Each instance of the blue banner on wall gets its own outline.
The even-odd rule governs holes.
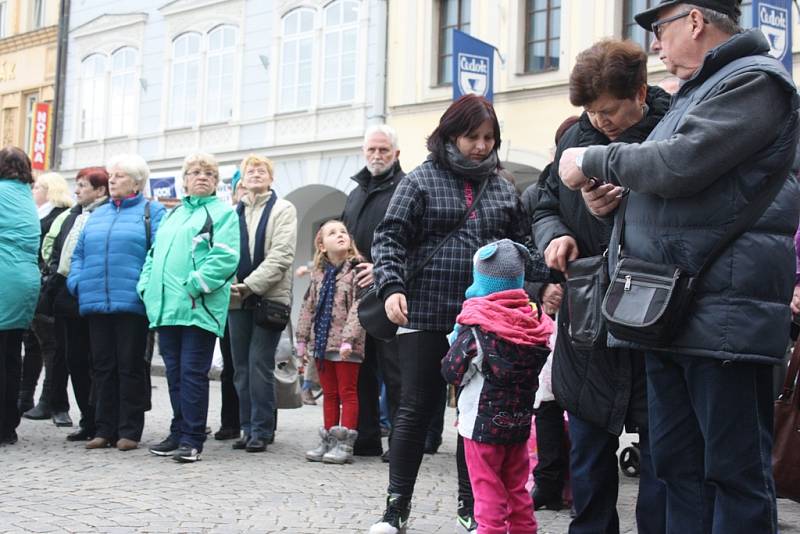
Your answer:
[[[453,29],[453,101],[466,94],[476,94],[482,96],[491,101],[493,97],[493,61],[494,47],[463,32]]]
[[[792,73],[792,27],[791,20],[792,0],[754,0],[752,5],[753,13],[753,25],[763,32],[770,44],[770,55],[780,60],[791,75]]]
[[[149,178],[150,186],[151,196],[156,199],[166,198],[171,199],[177,198],[175,179],[174,177],[165,177],[161,178]]]

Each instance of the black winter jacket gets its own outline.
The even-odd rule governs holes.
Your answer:
[[[70,294],[66,287],[66,278],[57,272],[64,244],[77,218],[83,212],[83,207],[78,204],[72,208],[63,222],[53,243],[50,259],[47,270],[48,274],[42,288],[43,298],[47,299],[52,315],[76,318],[80,317],[78,309],[77,299]]]
[[[350,192],[341,218],[346,227],[353,238],[359,251],[367,261],[372,262],[371,250],[375,229],[383,219],[393,194],[398,184],[405,174],[400,165],[399,161],[396,161],[386,174],[373,177],[366,167],[350,178],[358,184],[356,188]]]
[[[572,346],[569,337],[568,295],[566,289],[558,319],[558,334],[554,354],[552,376],[553,391],[557,401],[571,413],[618,436],[626,423],[631,430],[646,425],[647,417],[643,357],[641,353],[624,349],[609,349],[580,350]],[[579,191],[572,191],[565,187],[558,176],[558,163],[564,149],[597,145],[607,145],[612,141],[592,126],[587,114],[583,112],[579,121],[564,134],[558,146],[551,172],[540,178],[540,195],[534,218],[534,230],[537,244],[542,253],[553,239],[566,235],[572,236],[578,244],[579,257],[588,257],[602,254],[608,246],[613,219],[599,220],[589,212]],[[626,130],[616,139],[614,143],[637,143],[643,141],[666,113],[669,106],[670,96],[658,87],[649,87],[646,100],[649,110],[644,119]]]
[[[783,361],[791,317],[789,306],[795,281],[794,233],[797,227],[800,205],[796,176],[785,170],[793,160],[798,142],[800,101],[794,84],[780,62],[768,56],[769,44],[760,30],[750,30],[734,36],[706,54],[702,65],[674,96],[670,111],[643,144],[590,147],[583,157],[584,172],[630,188],[625,217],[624,254],[652,262],[674,264],[694,274],[727,229],[768,180],[783,180],[783,189],[753,227],[742,234],[718,258],[700,280],[690,312],[670,347],[656,349],[674,353],[727,360],[777,364]],[[634,346],[609,337],[609,344]]]

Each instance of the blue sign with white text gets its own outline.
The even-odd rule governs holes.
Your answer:
[[[174,177],[165,177],[161,178],[150,178],[150,184],[151,196],[156,199],[166,198],[171,199],[177,198],[175,179]]]
[[[453,101],[466,94],[474,94],[482,96],[491,101],[493,97],[493,61],[494,47],[463,32],[453,29]]]
[[[752,5],[753,13],[753,26],[760,29],[768,40],[770,47],[770,55],[781,61],[789,73],[792,74],[792,35],[791,12],[791,0],[754,0]]]

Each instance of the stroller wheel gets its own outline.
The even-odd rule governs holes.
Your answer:
[[[640,452],[638,446],[630,446],[623,449],[620,454],[619,460],[619,464],[623,474],[629,477],[637,477],[640,472]]]

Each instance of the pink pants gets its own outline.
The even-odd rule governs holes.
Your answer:
[[[525,487],[529,472],[529,462],[527,444],[501,445],[485,444],[464,438],[464,442],[466,459],[474,496],[474,516],[478,525],[478,534],[536,534],[537,524],[533,513],[532,500]]]

